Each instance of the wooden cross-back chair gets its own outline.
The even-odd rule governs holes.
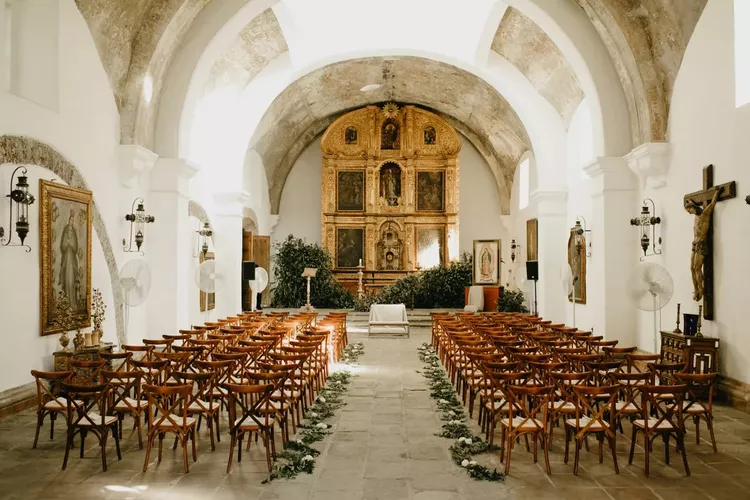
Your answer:
[[[193,462],[197,461],[197,454],[195,440],[196,420],[188,415],[188,403],[192,390],[192,385],[161,386],[151,385],[145,385],[143,389],[148,399],[148,434],[143,472],[147,471],[149,463],[151,450],[155,439],[159,437],[158,462],[162,461],[163,440],[167,433],[174,434],[182,446],[183,452],[183,462],[185,473],[189,472],[188,452],[188,440],[192,441],[192,454]]]
[[[73,370],[49,372],[34,370],[30,371],[35,380],[37,399],[37,419],[34,442],[32,448],[36,448],[38,443],[39,434],[45,417],[49,416],[50,426],[50,440],[54,439],[54,425],[57,415],[60,414],[67,418],[67,399],[61,395],[60,391],[63,382],[68,381],[73,375]],[[79,400],[76,404],[82,404]]]
[[[242,457],[242,442],[246,434],[248,435],[248,446],[253,435],[259,436],[265,447],[268,471],[272,471],[272,458],[275,459],[274,427],[275,423],[272,402],[270,396],[274,391],[274,386],[267,384],[229,384],[223,384],[223,388],[229,396],[229,416],[231,441],[227,469],[227,473],[231,472],[235,447],[237,447],[237,460],[240,464]]]
[[[107,384],[87,385],[70,384],[63,382],[63,388],[68,395],[67,408],[67,438],[62,470],[66,469],[70,450],[73,446],[75,434],[79,434],[80,444],[80,458],[84,457],[85,441],[89,431],[98,438],[101,450],[102,470],[107,472],[106,445],[110,430],[114,439],[118,460],[121,460],[121,454],[117,427],[118,417],[109,414],[109,390]]]
[[[620,388],[616,385],[594,387],[582,385],[575,385],[571,387],[577,398],[577,404],[574,418],[565,419],[566,438],[564,463],[568,462],[570,440],[575,439],[575,451],[574,474],[578,475],[580,450],[586,436],[590,434],[596,434],[599,442],[599,463],[603,463],[603,443],[605,438],[610,446],[615,472],[619,475],[619,468],[616,453],[615,406]]]
[[[143,448],[141,424],[141,417],[148,406],[147,402],[142,397],[142,380],[143,374],[140,370],[128,371],[113,371],[103,370],[102,375],[103,379],[110,389],[110,393],[109,410],[117,416],[118,422],[118,433],[119,439],[122,439],[123,433],[123,424],[124,416],[128,414],[133,417],[137,433],[139,448]]]
[[[681,453],[686,474],[690,474],[684,441],[683,400],[683,395],[687,390],[687,384],[669,385],[658,385],[645,384],[640,389],[644,399],[641,418],[634,420],[629,458],[629,465],[633,460],[637,433],[642,431],[644,439],[645,462],[644,466],[646,478],[649,476],[649,458],[653,442],[658,435],[664,439],[665,463],[669,465],[669,439],[673,434],[677,442],[677,448]]]
[[[98,354],[101,359],[105,361],[105,364],[109,367],[108,369],[112,371],[128,371],[130,368],[130,361],[133,355],[133,352],[124,352],[112,353],[100,351]]]
[[[189,385],[193,388],[186,400],[187,412],[188,416],[198,415],[198,421],[196,431],[200,431],[200,426],[201,420],[205,417],[209,431],[211,446],[211,450],[215,452],[214,426],[215,428],[216,440],[220,442],[220,402],[214,401],[213,386],[212,381],[215,376],[213,372],[189,372],[175,372],[172,377],[184,385]]]
[[[72,358],[69,363],[70,366],[74,373],[69,382],[78,385],[100,385],[102,382],[101,372],[106,364],[105,359],[89,360],[83,360]]]
[[[674,376],[679,383],[686,385],[686,393],[682,403],[682,411],[684,416],[692,417],[695,426],[696,440],[696,444],[700,444],[700,422],[702,418],[705,422],[710,434],[713,449],[714,453],[718,453],[714,432],[713,423],[713,400],[718,374],[714,372],[705,374],[685,373],[675,373]]]
[[[167,381],[167,376],[170,361],[166,359],[160,360],[136,360],[134,359],[130,362],[133,368],[142,372],[143,374],[143,384],[154,385],[161,385]]]
[[[565,420],[576,413],[578,406],[578,397],[573,390],[575,386],[583,386],[588,385],[593,375],[593,372],[574,372],[558,371],[549,374],[550,384],[556,386],[556,397],[552,398],[549,404],[549,420],[551,424],[549,432],[550,438],[550,444],[552,444],[554,430],[554,426],[559,424],[560,416]]]
[[[549,424],[548,414],[549,410],[549,403],[554,395],[555,386],[536,386],[516,385],[508,384],[503,390],[505,397],[508,402],[508,417],[501,419],[502,439],[500,454],[501,460],[505,459],[505,474],[510,472],[511,452],[516,441],[522,436],[530,436],[533,440],[533,455],[534,463],[537,463],[537,443],[540,442],[544,456],[547,474],[551,474],[549,458],[549,433],[547,428]],[[503,457],[504,453],[508,454]]]
[[[622,419],[627,418],[632,421],[642,414],[643,407],[641,387],[650,382],[651,375],[647,372],[635,372],[629,373],[615,372],[608,375],[611,381],[619,385],[620,389],[620,395],[615,407],[615,421],[622,434],[624,431],[622,424]]]

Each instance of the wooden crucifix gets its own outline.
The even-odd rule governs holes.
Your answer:
[[[694,291],[693,298],[697,301],[703,300],[703,318],[707,320],[714,320],[714,299],[713,234],[712,215],[717,202],[731,199],[736,197],[736,184],[734,180],[714,187],[713,165],[708,165],[703,170],[703,190],[684,195],[684,207],[688,213],[695,215],[694,230],[694,237],[691,254],[691,272]]]

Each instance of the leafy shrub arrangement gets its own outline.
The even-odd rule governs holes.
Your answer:
[[[501,312],[512,312],[529,313],[528,309],[524,304],[525,299],[523,293],[519,290],[510,290],[504,289],[498,301],[497,310]]]
[[[419,308],[463,308],[465,299],[465,287],[471,285],[472,277],[472,259],[470,254],[464,252],[459,262],[452,262],[445,266],[436,267],[426,270],[420,274],[411,274],[384,288],[376,294],[366,294],[363,298],[355,301],[355,311],[368,311],[373,303],[380,304],[396,304],[401,303]]]
[[[311,304],[319,308],[352,308],[354,304],[354,297],[347,289],[335,281],[331,271],[332,267],[332,259],[329,253],[318,244],[311,244],[300,238],[289,235],[285,241],[275,244],[276,252],[274,259],[274,280],[276,285],[273,291],[272,307],[283,308],[294,308],[303,306],[306,301],[306,279],[301,277],[305,267],[318,268],[316,277],[311,279]]]

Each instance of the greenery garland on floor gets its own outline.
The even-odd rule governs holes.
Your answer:
[[[479,436],[473,435],[466,423],[465,411],[446,373],[440,365],[439,358],[430,344],[424,343],[418,350],[419,359],[427,366],[422,372],[424,377],[429,380],[430,397],[436,400],[438,409],[441,413],[441,419],[446,422],[442,427],[442,431],[435,435],[456,440],[450,448],[452,459],[458,465],[465,468],[470,477],[478,480],[497,481],[504,481],[505,475],[496,469],[492,470],[477,463],[472,457],[482,453],[499,450],[497,446],[489,444]]]
[[[278,453],[271,474],[262,482],[264,484],[279,478],[288,479],[294,478],[300,473],[312,473],[315,465],[315,458],[321,453],[310,445],[325,438],[331,426],[323,421],[333,416],[337,410],[344,406],[343,397],[346,393],[353,377],[352,373],[346,369],[346,366],[353,366],[358,364],[358,360],[364,353],[364,346],[361,342],[348,345],[342,353],[341,364],[345,365],[343,369],[335,372],[330,375],[313,405],[309,407],[305,415],[306,422],[299,425],[300,430],[298,439],[287,442],[284,450]]]

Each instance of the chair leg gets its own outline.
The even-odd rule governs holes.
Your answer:
[[[162,459],[163,441],[165,436],[164,433],[160,432],[158,438],[159,436],[158,456],[158,462],[160,463]]]
[[[549,450],[551,442],[548,438],[543,435],[541,436],[542,442],[543,451],[545,458],[545,463],[548,476],[551,473],[551,469],[549,457]]]
[[[216,412],[214,416],[215,420],[215,426],[216,438],[217,442],[220,442],[220,429],[219,425],[220,417],[219,412]]]
[[[103,472],[107,471],[106,448],[107,439],[108,435],[108,428],[105,427],[102,431],[102,434],[100,439],[101,453],[102,466]]]
[[[84,458],[84,452],[85,446],[84,446],[86,435],[87,437],[87,430],[85,429],[81,429],[80,436],[81,441],[80,450],[80,458]]]
[[[144,474],[146,472],[149,464],[150,455],[153,444],[153,440],[156,435],[150,431],[147,437],[146,451],[143,469]]]
[[[628,464],[632,466],[633,459],[634,457],[635,443],[637,431],[637,427],[633,426],[632,433],[631,441],[631,445],[629,453],[629,457]]]
[[[195,429],[190,430],[190,437],[192,444],[192,457],[194,462],[198,461],[197,460],[196,442],[195,437],[195,433],[196,435]]]
[[[696,444],[699,445],[700,443],[700,417],[701,416],[697,415],[693,417],[693,418],[695,426],[696,440]]]
[[[575,446],[574,469],[574,474],[577,475],[578,473],[579,460],[580,456],[580,451],[582,443],[583,440],[584,442],[585,437],[580,439],[576,437],[575,440]],[[571,428],[571,430],[571,435],[573,432]]]
[[[137,429],[138,441],[139,445],[139,449],[143,449],[142,433],[142,429],[140,419],[140,415],[138,414],[136,415],[135,416],[135,422]]]
[[[54,440],[54,424],[57,416],[56,412],[50,412],[50,440]]]
[[[37,446],[39,436],[43,421],[43,413],[39,412],[38,411],[37,418],[37,423],[36,427],[35,436],[32,448],[35,449]]]
[[[183,453],[183,457],[184,467],[185,473],[189,473],[188,447],[187,438],[188,438],[187,434],[183,434],[180,438]]]
[[[69,456],[69,453],[73,443],[73,429],[69,427],[67,433],[66,446],[62,470],[66,469]]]
[[[227,469],[227,473],[231,473],[233,459],[234,449],[236,445],[237,441],[236,434],[235,432],[231,432],[230,441],[230,449],[228,462]]]
[[[676,438],[680,447],[681,452],[686,475],[689,476],[691,475],[689,467],[687,458],[685,445],[683,435],[677,434]]]
[[[611,450],[614,467],[616,474],[619,474],[619,469],[616,452],[616,437],[615,439],[616,434],[616,430],[613,432],[613,437],[609,437],[609,445]]]
[[[112,429],[113,433],[113,437],[115,441],[116,450],[117,454],[118,460],[121,460],[121,455],[120,442],[119,438],[116,433],[116,428]]]
[[[507,434],[508,438],[507,443],[505,470],[505,474],[507,475],[509,474],[511,459],[511,451],[514,438],[512,432],[509,430]]]
[[[670,462],[669,453],[669,435],[670,434],[667,433],[663,434],[663,438],[665,451],[665,462],[668,466]],[[679,439],[678,441],[678,446],[679,444]]]
[[[713,448],[714,453],[718,453],[718,451],[714,433],[713,422],[713,418],[711,414],[707,414],[706,416],[707,426],[711,437]]]
[[[211,450],[215,452],[215,444],[213,428],[213,416],[211,415],[207,415],[206,422],[207,420],[207,424],[209,431],[211,446]]]
[[[645,459],[645,463],[644,467],[645,471],[645,476],[649,478],[649,472],[650,450],[650,440],[647,432],[644,432],[644,437]]]

